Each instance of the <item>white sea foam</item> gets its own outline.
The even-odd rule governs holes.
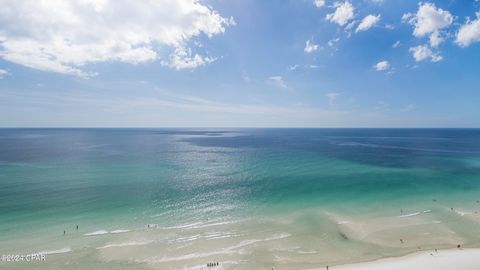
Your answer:
[[[463,216],[473,214],[472,212],[467,212],[457,211],[458,210],[454,211],[459,214],[461,216]]]
[[[223,221],[225,222],[208,223],[200,225],[190,227],[189,229],[196,229],[210,227],[214,226],[218,226],[232,224],[236,223],[236,221]]]
[[[66,248],[59,249],[57,250],[43,251],[37,252],[40,254],[50,255],[59,254],[67,253],[72,251],[72,249],[68,247]]]
[[[195,229],[199,229],[208,227],[225,225],[237,223],[239,221],[223,221],[221,222],[210,222],[212,223],[197,222],[186,224],[176,226],[166,227],[162,227],[162,229],[182,229],[186,230]]]
[[[210,252],[198,253],[194,253],[173,257],[167,257],[165,256],[161,257],[155,256],[157,257],[152,257],[147,259],[138,261],[138,262],[159,263],[187,260],[203,258],[215,255],[243,254],[242,250],[237,249],[260,242],[265,241],[269,241],[281,239],[292,236],[287,233],[281,233],[262,239],[250,239],[244,240],[235,245],[223,248],[222,249]]]
[[[184,237],[177,237],[173,240],[169,241],[170,243],[177,242],[187,242],[197,240],[203,237],[202,236],[201,234],[195,234],[197,235],[193,235]]]
[[[298,246],[293,246],[295,247],[284,247],[270,248],[269,251],[272,252],[295,252],[300,249],[302,248]]]
[[[416,212],[414,213],[408,214],[397,216],[399,218],[413,217],[414,216],[420,215],[420,212]]]
[[[143,241],[130,241],[118,243],[113,243],[105,245],[106,246],[97,247],[97,249],[102,249],[119,247],[138,246],[146,245],[150,244],[154,242],[153,240],[145,240]]]
[[[300,251],[297,251],[297,253],[302,254],[315,254],[319,252],[312,250],[304,250],[306,251],[302,250],[298,250]]]
[[[130,230],[124,229],[120,229],[111,231],[104,230],[100,230],[84,234],[84,236],[95,236],[109,234],[117,234],[130,232]]]
[[[352,222],[348,221],[340,221],[336,223],[339,225],[349,224]]]
[[[230,234],[220,234],[216,235],[210,235],[206,237],[206,239],[211,240],[218,239],[229,238],[238,236],[240,235]]]
[[[276,234],[269,238],[264,239],[264,241],[277,240],[289,237],[292,235],[288,233],[278,233],[280,234]]]
[[[162,227],[162,229],[186,229],[194,227],[194,226],[204,224],[201,222],[196,222],[194,223],[185,224],[181,225],[168,227]],[[150,225],[152,225],[151,223]],[[155,223],[154,225],[156,225]]]
[[[100,230],[93,232],[84,234],[84,236],[94,236],[108,234],[108,231],[104,230]]]
[[[177,261],[189,260],[194,259],[203,258],[215,255],[219,255],[232,254],[238,253],[239,252],[235,251],[223,249],[217,251],[201,253],[195,253],[189,254],[173,257],[162,256],[162,257],[157,256],[137,261],[137,262],[146,263],[161,263]]]
[[[229,232],[216,232],[212,233],[208,233],[198,234],[181,237],[176,237],[168,240],[168,243],[179,243],[195,241],[201,239],[211,240],[216,239],[230,238],[233,237],[241,236],[240,234],[236,234]]]
[[[422,214],[429,213],[433,212],[430,210],[424,210],[420,212],[416,212],[408,214],[397,216],[399,218],[403,218],[416,216]]]
[[[125,233],[130,232],[130,230],[123,229],[119,229],[119,230],[110,231],[110,234],[114,234]]]

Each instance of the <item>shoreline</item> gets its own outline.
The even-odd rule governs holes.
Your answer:
[[[476,270],[480,269],[480,248],[466,248],[464,249],[443,249],[436,252],[434,250],[428,251],[420,251],[398,257],[389,257],[371,261],[339,265],[333,265],[329,266],[329,269],[348,270],[421,270],[452,270],[456,269],[469,270]],[[327,266],[320,268],[316,268],[304,269],[307,270],[325,270]]]

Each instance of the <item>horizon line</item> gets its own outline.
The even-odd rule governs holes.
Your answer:
[[[219,126],[215,127],[216,126],[172,126],[144,127],[120,127],[101,127],[91,126],[65,127],[57,126],[59,127],[52,126],[40,127],[34,126],[32,127],[0,127],[0,129],[480,129],[480,127],[243,127],[227,126],[223,127]]]

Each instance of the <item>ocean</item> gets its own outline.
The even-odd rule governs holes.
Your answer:
[[[402,255],[421,250],[452,248],[459,244],[465,247],[480,247],[480,149],[480,129],[0,129],[0,255],[46,254],[43,261],[0,261],[0,269],[308,269]],[[219,266],[207,267],[209,262]]]

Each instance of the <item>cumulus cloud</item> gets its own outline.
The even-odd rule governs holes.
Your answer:
[[[471,43],[478,42],[480,41],[480,11],[475,14],[477,15],[477,19],[472,21],[468,21],[463,25],[460,28],[459,32],[457,34],[455,43],[456,42],[459,46],[463,47],[468,47]]]
[[[319,8],[324,6],[325,4],[325,0],[314,0],[313,2],[315,6]]]
[[[390,65],[388,61],[384,60],[382,61],[381,61],[374,65],[374,68],[378,71],[385,71],[389,69],[390,69]]]
[[[333,6],[336,10],[334,12],[326,15],[326,20],[331,21],[329,22],[335,23],[341,26],[343,26],[349,22],[350,20],[354,18],[354,13],[355,9],[351,3],[347,1],[343,2],[335,2]]]
[[[430,43],[432,47],[438,46],[443,40],[440,30],[446,28],[452,24],[454,18],[450,12],[436,7],[434,3],[419,3],[419,8],[416,14],[407,13],[402,16],[402,20],[414,26],[414,30],[413,35],[416,37],[423,37],[428,35],[430,38]]]
[[[317,50],[318,50],[319,46],[319,45],[314,43],[313,41],[307,40],[306,43],[306,45],[304,49],[304,52],[309,53],[313,52]]]
[[[433,47],[438,47],[438,45],[444,41],[444,39],[438,31],[436,31],[432,33],[429,38],[430,42],[430,45]]]
[[[284,81],[282,77],[280,76],[272,76],[268,77],[268,82],[273,85],[280,88],[287,88],[287,86]]]
[[[176,69],[192,68],[212,62],[214,58],[192,54],[188,47],[189,41],[198,36],[204,35],[208,38],[223,33],[228,26],[236,24],[232,18],[222,17],[217,11],[195,0],[124,1],[104,0],[85,0],[81,1],[69,0],[60,1],[48,0],[43,1],[29,0],[22,1],[4,0],[0,8],[0,57],[8,61],[36,69],[81,76],[92,75],[83,67],[88,64],[109,61],[115,61],[136,64],[160,59],[165,51],[172,51],[172,55],[162,62]]]
[[[400,41],[396,41],[392,46],[392,48],[398,48],[401,44],[401,42]]]
[[[361,22],[358,26],[356,30],[356,32],[365,31],[371,28],[377,24],[380,20],[380,15],[375,16],[375,15],[370,14],[363,18]]]
[[[444,58],[443,57],[433,52],[432,51],[427,45],[422,45],[414,47],[413,47],[409,50],[412,54],[416,61],[419,62],[427,59],[430,58],[432,62],[436,62],[440,61]]]
[[[0,70],[0,79],[10,74],[7,70],[1,69]]]

